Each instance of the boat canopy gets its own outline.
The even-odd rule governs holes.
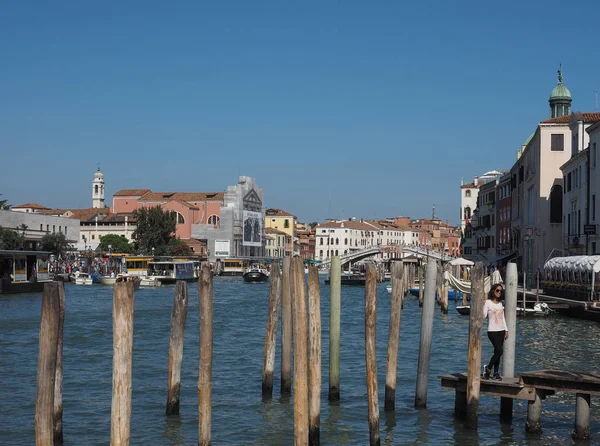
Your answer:
[[[473,266],[474,264],[475,263],[467,259],[460,257],[458,258],[456,258],[450,261],[449,264],[453,266]]]
[[[594,279],[595,273],[600,272],[600,255],[594,255],[592,256],[580,256],[558,257],[550,259],[545,263],[544,268],[545,275],[548,280],[563,281],[584,282],[588,283]]]

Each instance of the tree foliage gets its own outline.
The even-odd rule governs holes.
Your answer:
[[[136,210],[134,214],[137,221],[137,227],[133,234],[134,244],[137,251],[144,254],[151,254],[154,247],[154,255],[170,255],[170,244],[176,230],[176,213],[172,211],[163,211],[160,206],[148,208],[143,208]]]
[[[25,242],[25,236],[14,230],[0,227],[0,249],[11,250],[23,249]]]
[[[0,210],[10,210],[11,206],[8,204],[8,200],[4,199],[6,200],[0,200]],[[1,193],[0,195],[2,195]]]
[[[109,252],[109,244],[111,247],[111,251],[114,253],[131,253],[132,248],[128,241],[126,237],[122,235],[112,234],[107,234],[101,238],[98,248],[102,251]]]
[[[178,237],[174,237],[171,241],[169,247],[170,255],[175,256],[191,256],[193,253],[190,247]]]
[[[42,250],[49,251],[58,256],[65,256],[66,251],[71,250],[71,246],[66,237],[62,232],[52,234],[50,233],[43,236],[41,240]]]

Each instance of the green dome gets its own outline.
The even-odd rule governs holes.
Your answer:
[[[571,94],[568,88],[566,87],[561,83],[559,83],[552,91],[550,96],[550,100],[557,99],[572,99]]]

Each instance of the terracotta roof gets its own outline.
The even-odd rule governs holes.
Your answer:
[[[269,208],[265,210],[266,216],[275,216],[280,217],[287,216],[296,218],[294,215],[280,209],[276,208]]]
[[[469,184],[465,184],[461,185],[461,189],[465,189],[469,188],[470,189],[479,187],[473,183],[467,183]]]
[[[150,191],[142,197],[142,201],[184,201],[188,202],[193,201],[223,201],[224,197],[224,192],[150,192]]]
[[[582,121],[586,123],[591,123],[600,121],[600,112],[574,112],[578,121]],[[569,123],[571,119],[571,115],[559,116],[561,117],[552,118],[541,121],[541,123]]]
[[[140,197],[149,192],[152,192],[148,189],[125,189],[119,191],[112,195],[115,196],[135,196]]]
[[[50,208],[34,203],[28,203],[24,204],[16,206],[11,206],[13,210],[14,209],[27,208],[42,210],[46,210],[50,209]]]
[[[199,209],[195,206],[189,203],[182,200],[172,200],[174,201],[189,209],[193,209],[197,210]]]
[[[345,228],[357,230],[368,231],[372,231],[376,229],[373,226],[364,222],[348,220],[348,221],[337,222],[337,221],[332,222],[328,222],[318,225],[318,228]]]

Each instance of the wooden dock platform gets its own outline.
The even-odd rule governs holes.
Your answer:
[[[541,432],[541,403],[545,398],[558,392],[576,393],[575,428],[572,436],[577,439],[588,439],[590,435],[590,395],[600,395],[600,376],[586,373],[556,370],[542,370],[522,373],[514,378],[503,378],[502,380],[480,379],[480,393],[504,398],[517,399],[528,401],[528,412],[526,428],[530,432]],[[466,414],[467,380],[467,373],[454,373],[440,376],[442,389],[455,390],[455,416],[463,420]]]

